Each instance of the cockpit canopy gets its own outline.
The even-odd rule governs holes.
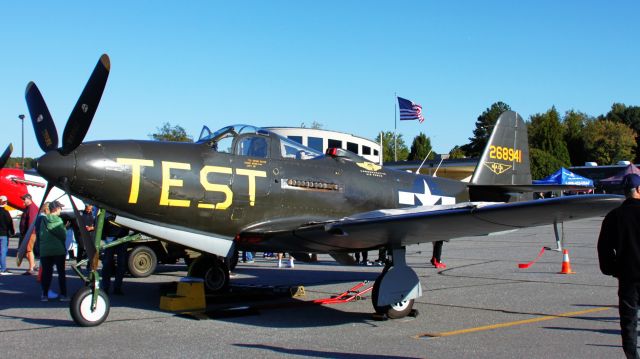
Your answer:
[[[296,142],[278,135],[268,130],[248,125],[231,125],[212,133],[207,126],[203,126],[202,130],[197,143],[209,145],[214,150],[218,152],[231,153],[236,155],[265,158],[313,159],[324,157],[322,153],[302,145]]]

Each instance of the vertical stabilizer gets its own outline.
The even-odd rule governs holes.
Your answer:
[[[526,124],[520,115],[512,111],[503,112],[496,122],[495,126],[472,177],[471,184],[476,185],[531,185],[531,178],[528,141]]]
[[[509,189],[509,185],[532,185],[531,177],[527,129],[526,124],[517,112],[507,111],[500,115],[475,170],[469,186],[470,200],[475,201],[499,201],[508,202],[528,199],[531,194],[516,193]]]

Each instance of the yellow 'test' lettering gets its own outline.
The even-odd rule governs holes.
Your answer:
[[[154,165],[153,160],[149,160],[128,158],[117,158],[116,161],[118,164],[127,165],[131,165],[132,177],[130,194],[128,202],[131,203],[137,203],[139,192],[141,172],[141,167],[153,167]]]
[[[172,162],[168,161],[162,161],[162,186],[161,191],[160,200],[159,204],[168,206],[185,207],[190,207],[190,200],[185,200],[169,199],[169,191],[170,187],[183,187],[183,179],[171,179],[171,169],[175,169],[190,170],[191,168],[189,163]]]
[[[183,187],[183,179],[171,179],[171,169],[191,171],[191,167],[189,163],[162,161],[162,171],[160,199],[159,204],[163,206],[186,207],[190,207],[191,200],[182,200],[169,198],[170,187]],[[200,183],[206,191],[217,192],[222,192],[225,196],[225,201],[213,204],[207,203],[199,203],[197,207],[206,209],[225,210],[232,204],[234,194],[229,185],[209,183],[208,176],[211,173],[232,174],[233,169],[229,167],[213,166],[204,166],[200,172]],[[154,161],[141,159],[127,158],[116,158],[118,164],[131,166],[131,174],[132,176],[129,203],[133,204],[137,203],[140,189],[141,167],[154,167]],[[235,174],[248,177],[249,206],[254,206],[256,195],[256,177],[267,178],[266,171],[235,168]]]
[[[255,190],[256,192],[255,179],[257,177],[266,177],[266,172],[262,171],[243,169],[236,169],[236,173],[239,175],[243,175],[248,176],[248,180],[249,200],[250,206],[255,206]]]
[[[198,206],[199,208],[223,210],[227,208],[231,205],[233,197],[233,193],[228,185],[215,184],[208,182],[208,174],[213,173],[232,174],[232,169],[228,167],[210,166],[205,166],[200,172],[200,182],[204,189],[207,191],[221,192],[225,194],[225,200],[222,202],[214,204],[203,203],[199,203]]]

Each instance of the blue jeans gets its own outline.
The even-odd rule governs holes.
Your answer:
[[[242,258],[242,260],[245,262],[254,260],[253,259],[253,253],[248,251],[243,251]]]
[[[5,236],[0,236],[0,272],[3,272],[7,270],[7,253],[9,249],[9,237]]]
[[[627,358],[639,358],[637,350],[637,327],[638,309],[640,306],[640,283],[632,281],[619,280],[619,288],[618,292],[619,298],[619,311],[621,331],[623,349]]]
[[[6,236],[0,236],[0,271],[5,271],[7,270],[6,265],[6,259],[8,251],[8,237]]]

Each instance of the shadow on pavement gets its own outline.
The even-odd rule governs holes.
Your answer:
[[[234,346],[258,349],[277,353],[319,358],[343,358],[366,359],[375,359],[379,358],[396,359],[411,359],[416,357],[399,356],[380,354],[360,354],[349,352],[348,353],[344,352],[322,351],[305,349],[296,349],[260,344],[234,344]]]

